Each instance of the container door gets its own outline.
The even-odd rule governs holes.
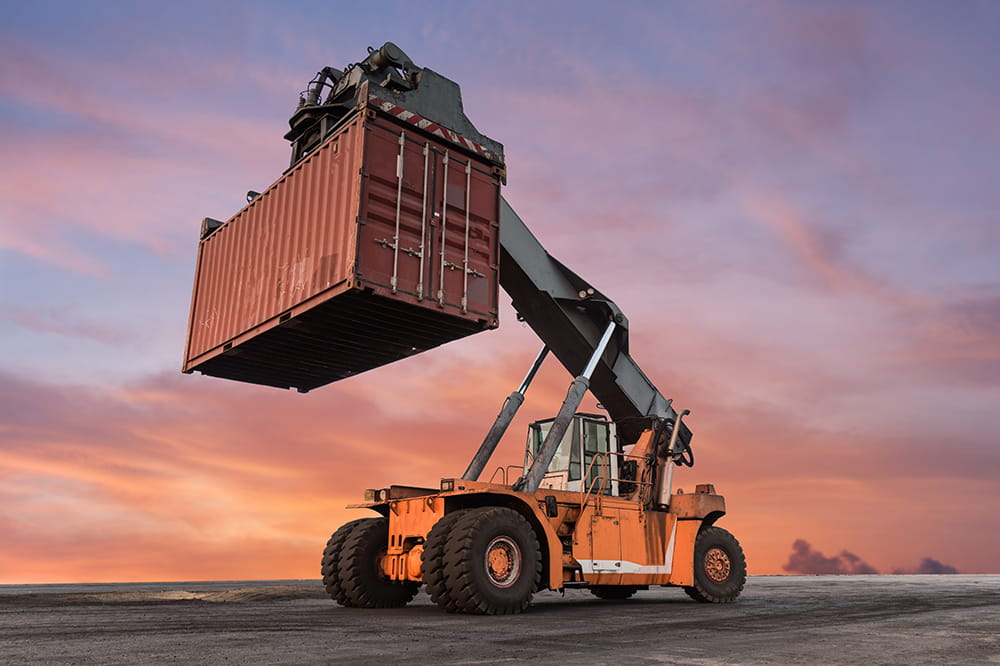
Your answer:
[[[499,179],[490,168],[415,131],[373,121],[368,130],[365,169],[367,191],[359,240],[359,277],[364,281],[388,289],[393,295],[469,319],[496,322],[498,294],[498,255]]]
[[[429,286],[422,277],[427,273],[431,218],[435,209],[434,180],[434,164],[426,144],[416,140],[416,133],[372,123],[367,128],[365,166],[365,194],[359,238],[357,275],[364,282],[387,289],[393,294],[412,296],[419,300],[427,299]]]
[[[436,151],[434,152],[437,204],[432,221],[432,240],[433,250],[429,280],[433,287],[431,295],[440,306],[458,308],[464,313],[473,312],[485,314],[494,310],[495,286],[497,282],[498,223],[499,186],[494,176],[480,164],[454,151]]]

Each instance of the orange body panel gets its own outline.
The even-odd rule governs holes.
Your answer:
[[[677,517],[669,512],[641,510],[635,502],[604,499],[598,504],[585,508],[574,539],[574,554],[581,567],[584,580],[593,584],[608,585],[645,585],[668,584],[673,582],[674,558],[678,541],[687,531],[679,529]]]
[[[386,576],[393,580],[420,580],[419,556],[423,546],[416,540],[424,538],[438,520],[444,516],[445,501],[441,496],[427,496],[391,502],[389,506],[390,529],[388,550],[382,561],[382,566]]]
[[[534,494],[516,492],[507,485],[456,480],[449,491],[428,491],[423,496],[389,496],[388,501],[363,503],[352,506],[375,509],[389,518],[388,550],[382,561],[384,573],[392,580],[421,580],[420,563],[423,542],[430,530],[447,512],[468,506],[508,506],[521,512],[535,527],[548,564],[544,579],[549,589],[560,589],[567,583],[588,583],[594,585],[690,585],[693,581],[694,542],[705,516],[720,516],[725,510],[723,497],[712,494],[673,495],[678,510],[658,511],[644,510],[638,499],[613,497],[542,488]],[[556,498],[557,516],[547,516],[545,496]]]
[[[671,584],[683,586],[692,585],[694,581],[694,544],[701,524],[701,520],[678,520],[678,531],[673,561],[673,568],[671,580]]]

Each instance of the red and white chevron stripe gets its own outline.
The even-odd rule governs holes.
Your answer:
[[[502,162],[502,158],[484,147],[462,136],[451,130],[434,123],[418,115],[388,101],[382,99],[371,93],[369,99],[370,104],[402,121],[429,132],[443,139],[473,151],[495,162]]]

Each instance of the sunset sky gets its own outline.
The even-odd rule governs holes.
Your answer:
[[[690,414],[697,465],[676,475],[681,488],[712,481],[731,511],[720,523],[742,540],[752,573],[1000,571],[1000,39],[1000,4],[993,2],[486,2],[150,2],[6,2],[0,45],[0,583],[317,578],[322,546],[366,488],[398,483],[436,486],[440,477],[460,475],[507,394],[516,387],[541,344],[502,298],[502,327],[304,395],[180,372],[200,219],[226,219],[242,206],[247,189],[262,190],[287,166],[286,122],[312,75],[325,65],[341,68],[390,39],[416,62],[461,83],[466,113],[483,133],[505,143],[509,179],[504,195],[550,252],[613,298],[631,320],[631,353],[662,392]],[[555,413],[571,377],[550,360],[500,451],[499,463],[519,462],[527,422]]]

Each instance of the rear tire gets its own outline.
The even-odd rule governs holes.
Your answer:
[[[700,602],[711,603],[730,603],[740,595],[746,580],[746,561],[742,548],[734,536],[722,528],[711,526],[702,528],[696,537],[694,553],[694,585],[683,589],[690,597]]]
[[[630,598],[638,591],[638,587],[634,586],[595,585],[589,588],[593,595],[601,599],[608,600],[625,600]]]
[[[379,559],[387,551],[388,539],[388,518],[368,518],[356,522],[346,536],[339,555],[338,569],[340,582],[346,601],[344,605],[367,608],[391,608],[404,606],[416,595],[418,584],[410,581],[391,581],[384,576]]]
[[[428,534],[426,539],[421,557],[421,570],[426,592],[430,595],[432,601],[447,612],[455,612],[457,608],[448,589],[445,571],[444,556],[446,547],[451,536],[452,529],[456,522],[466,514],[469,510],[458,510],[447,514],[437,521]]]
[[[350,605],[347,598],[344,594],[339,572],[340,555],[344,541],[355,525],[365,519],[348,522],[335,531],[328,541],[324,550],[321,565],[321,571],[323,583],[327,592],[333,600],[342,605]]]
[[[494,615],[519,613],[526,609],[541,579],[541,559],[538,539],[532,527],[521,514],[505,506],[471,510],[460,517],[454,525],[444,553],[444,564],[447,591],[456,610],[468,613]]]

